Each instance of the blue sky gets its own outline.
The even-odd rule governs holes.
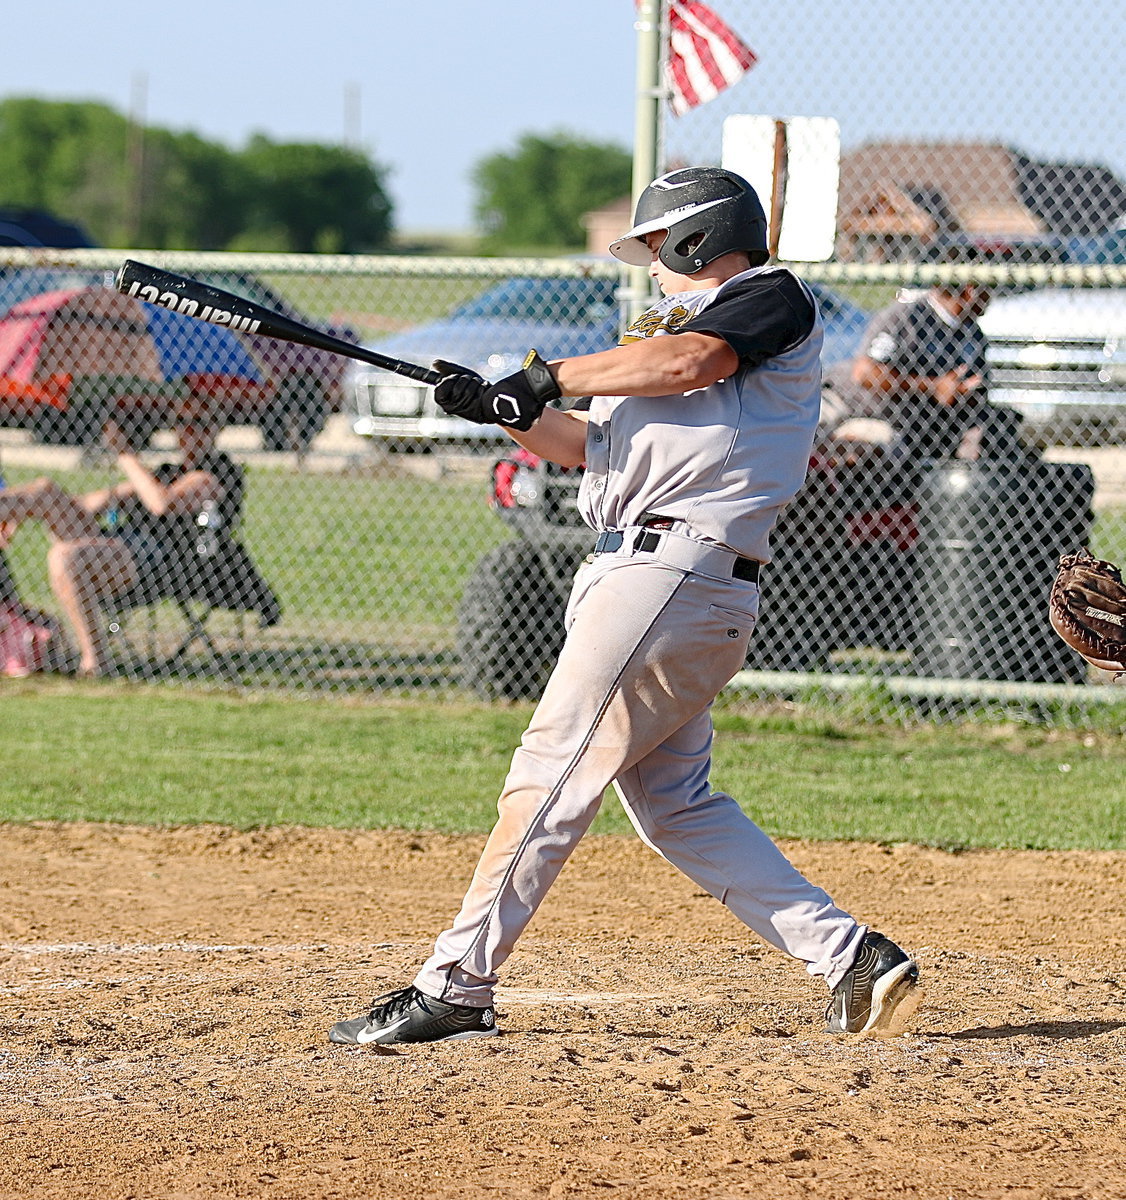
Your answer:
[[[483,156],[512,148],[522,133],[564,131],[630,146],[634,122],[635,39],[632,0],[494,0],[470,5],[459,0],[322,0],[316,3],[199,0],[183,5],[121,0],[43,0],[8,13],[0,94],[102,100],[128,112],[143,92],[145,120],[239,146],[256,130],[279,140],[358,141],[389,170],[399,227],[409,230],[459,230],[472,226],[471,166]],[[1104,162],[1126,176],[1126,9],[1121,1],[977,0],[788,0],[770,5],[743,0],[710,0],[759,54],[759,64],[730,93],[670,129],[669,144],[699,146],[702,157],[718,155],[718,123],[724,112],[833,116],[841,123],[843,147],[882,137],[1000,140],[1040,157]]]

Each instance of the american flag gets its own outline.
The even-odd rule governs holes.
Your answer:
[[[695,0],[668,0],[669,37],[666,71],[670,92],[670,106],[674,114],[681,115],[700,104],[712,99],[722,90],[735,82],[757,62],[756,54],[708,6]]]

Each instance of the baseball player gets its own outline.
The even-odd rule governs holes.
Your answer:
[[[492,998],[499,971],[612,785],[642,839],[732,911],[762,939],[801,962],[831,990],[826,1019],[831,1032],[892,1032],[902,1027],[919,998],[917,965],[898,945],[856,921],[796,870],[731,797],[710,787],[711,702],[743,664],[758,610],[760,569],[769,558],[769,534],[779,512],[803,483],[819,409],[821,322],[811,293],[789,270],[767,265],[766,220],[759,199],[747,181],[724,169],[678,169],[655,180],[639,199],[633,228],[609,248],[623,262],[648,266],[665,297],[634,322],[617,348],[547,364],[532,350],[522,370],[492,385],[464,368],[440,362],[436,399],[445,411],[482,423],[499,423],[527,450],[568,467],[586,463],[579,506],[598,538],[575,580],[566,615],[567,641],[512,763],[499,802],[499,814],[459,912],[409,986],[380,997],[366,1014],[334,1025],[328,1037],[339,1044],[409,1043],[490,1036],[497,1032]],[[547,406],[560,397],[591,397],[589,412]]]

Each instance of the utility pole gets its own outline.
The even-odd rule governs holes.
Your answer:
[[[664,0],[639,0],[635,25],[637,34],[636,92],[631,221],[633,211],[645,187],[660,173],[662,105],[665,99],[665,90],[662,77],[664,36]],[[628,284],[623,290],[623,309],[627,324],[647,306],[650,290],[650,282],[647,267],[632,267],[627,270]]]
[[[360,150],[362,139],[362,112],[361,87],[359,83],[352,82],[345,85],[344,92],[344,145],[351,149]]]
[[[145,134],[148,82],[147,73],[137,72],[133,74],[127,128],[125,229],[129,244],[134,247],[140,246],[144,208]]]

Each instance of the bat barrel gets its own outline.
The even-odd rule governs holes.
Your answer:
[[[195,280],[127,259],[115,275],[115,286],[118,291],[141,300],[241,333],[261,335],[310,346],[371,364],[429,385],[437,384],[441,377],[433,370],[369,350],[338,338],[241,297]]]

